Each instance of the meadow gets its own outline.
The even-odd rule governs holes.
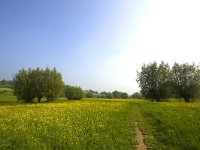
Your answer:
[[[40,104],[36,103],[30,104],[16,102],[16,98],[12,95],[12,91],[5,92],[4,88],[4,92],[0,94],[0,149],[36,149],[40,150],[55,149],[116,149],[137,149],[137,144],[135,134],[136,123],[144,135],[144,141],[148,148],[148,149],[185,150],[196,150],[200,149],[200,102],[194,102],[189,103],[179,102],[152,102],[140,99],[129,99],[125,100],[117,99],[113,99],[109,100],[105,99],[85,99],[78,101],[71,101],[61,98],[57,102],[46,103],[44,102]]]

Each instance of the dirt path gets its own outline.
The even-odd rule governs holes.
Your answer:
[[[136,136],[136,140],[138,145],[137,146],[137,150],[147,150],[147,147],[144,143],[144,137],[139,127],[138,126],[137,122],[135,123],[136,129],[135,130]]]

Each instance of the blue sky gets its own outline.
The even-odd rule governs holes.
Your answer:
[[[183,62],[198,62],[199,58],[198,52],[200,48],[199,43],[200,38],[199,21],[200,16],[199,6],[199,2],[194,0],[190,1],[171,0],[167,1],[155,0],[144,0],[142,1],[130,0],[50,0],[0,0],[0,51],[1,55],[0,64],[0,79],[11,79],[13,74],[17,73],[19,69],[31,67],[32,68],[39,67],[43,68],[48,67],[56,67],[58,71],[62,73],[64,82],[67,84],[80,86],[84,89],[91,89],[101,91],[111,91],[118,90],[127,92],[130,94],[139,90],[136,81],[136,70],[140,69],[141,65],[155,60],[158,61],[164,60],[173,63],[174,61]]]

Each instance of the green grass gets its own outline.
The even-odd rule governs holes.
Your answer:
[[[17,102],[17,100],[15,96],[13,94],[13,90],[9,88],[0,88],[0,104],[8,104],[6,103],[12,104]]]
[[[136,104],[141,114],[141,127],[144,133],[148,135],[146,138],[146,143],[149,144],[152,149],[156,148],[158,146],[155,143],[155,140],[158,142],[163,149],[165,149],[170,150],[168,149],[177,150],[195,150],[200,149],[200,143],[199,145],[200,137],[200,103],[193,103],[175,102],[171,103],[167,102],[161,103],[151,102],[147,102],[145,103],[140,103]],[[152,137],[156,139],[152,141]]]
[[[8,95],[13,96],[13,90],[9,88],[0,88],[0,95]]]
[[[105,102],[89,101],[83,100],[85,101],[72,101],[63,103],[23,104],[16,105],[0,106],[0,149],[134,149],[135,145],[134,140],[134,131],[132,109],[126,102]]]
[[[46,103],[44,102],[40,104],[34,103],[33,104],[19,103],[13,95],[11,89],[0,89],[1,92],[7,90],[8,92],[0,93],[0,149],[45,149],[113,149],[136,149],[135,134],[135,122],[143,132],[145,143],[149,149],[164,150],[200,150],[200,105],[199,101],[188,103],[180,102],[176,99],[172,99],[167,102],[158,103],[140,99],[129,99],[125,100],[119,99],[84,99],[80,101],[69,101],[65,98],[59,98],[56,102]]]

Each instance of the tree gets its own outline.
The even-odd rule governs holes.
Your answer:
[[[136,92],[130,96],[133,98],[142,98],[142,96],[139,92]]]
[[[44,95],[44,84],[43,79],[44,81],[43,75],[44,77],[44,71],[42,69],[38,68],[37,69],[33,69],[30,75],[31,84],[32,88],[32,92],[33,92],[35,97],[37,97],[39,103],[40,103],[42,98]]]
[[[160,65],[158,66],[156,62],[151,63],[147,65],[145,64],[142,66],[141,71],[142,72],[137,72],[137,81],[139,84],[140,89],[141,87],[141,94],[146,98],[158,101],[160,101],[165,98],[169,97],[171,94],[171,75],[170,68],[168,64],[162,61]]]
[[[99,95],[100,94],[96,91],[94,91],[90,89],[88,92],[88,90],[84,91],[86,99],[87,98],[97,98]]]
[[[66,85],[65,88],[65,96],[70,100],[79,100],[83,98],[83,92],[81,88],[79,87]]]
[[[125,92],[121,94],[121,98],[123,99],[127,99],[128,98],[128,94]]]
[[[106,98],[111,99],[112,99],[112,93],[110,92],[106,92]]]
[[[55,68],[52,69],[54,70],[50,70],[49,68],[46,68],[44,71],[43,81],[44,87],[44,95],[47,99],[47,101],[52,101],[56,99],[61,93],[64,86],[64,84],[62,80],[62,76],[61,74],[57,72]]]
[[[6,80],[4,79],[0,81],[0,87],[11,88],[14,86],[14,82],[11,80]]]
[[[174,87],[175,90],[177,95],[183,98],[184,98],[185,102],[190,102],[193,97],[198,94],[200,85],[200,71],[199,66],[197,66],[193,63],[194,64],[190,64],[186,63],[182,64],[175,63],[172,68],[173,79]]]
[[[23,69],[21,70],[17,73],[13,79],[14,83],[14,94],[17,98],[19,100],[23,100],[27,102],[31,102],[32,101],[34,97],[34,93],[32,92],[31,77],[31,69],[30,69],[27,71]]]
[[[112,99],[112,93],[111,92],[107,92],[103,91],[102,93],[101,91],[99,98],[105,98]]]
[[[121,98],[122,92],[117,91],[113,91],[112,93],[112,97],[115,98]]]
[[[39,102],[41,101],[42,97],[46,97],[48,102],[56,99],[59,95],[63,88],[63,83],[61,74],[57,72],[55,68],[52,70],[51,70],[48,68],[47,68],[43,71],[42,69],[38,68],[36,69],[30,69],[27,71],[23,69],[18,72],[14,77],[13,82],[14,80],[14,93],[17,97],[18,100],[23,100],[26,102],[30,102],[35,98],[37,97]]]

